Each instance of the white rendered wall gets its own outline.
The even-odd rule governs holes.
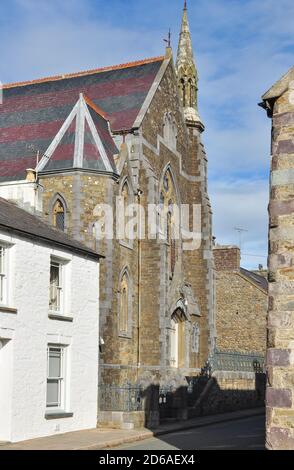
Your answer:
[[[34,209],[39,212],[42,212],[42,203],[43,205],[42,196],[42,191],[43,189],[40,185],[26,181],[19,181],[15,182],[1,183],[0,186],[0,197],[9,200],[16,201],[20,206],[27,207],[33,210]]]
[[[10,268],[12,280],[10,287],[10,299],[8,307],[17,308],[17,314],[0,311],[0,337],[2,329],[15,330],[11,342],[13,349],[12,398],[10,411],[11,419],[11,428],[2,439],[14,442],[39,437],[96,427],[97,419],[97,410],[99,314],[99,265],[94,261],[85,259],[67,252],[57,250],[17,238],[11,238],[0,233],[0,239],[5,240],[14,245],[10,254]],[[65,411],[73,413],[73,417],[53,420],[45,420],[46,407],[47,343],[67,344],[67,401]],[[73,318],[73,323],[48,319],[50,258],[51,254],[68,260],[67,273],[69,293],[66,313]]]
[[[1,338],[1,332],[0,334],[0,441],[7,441],[10,435],[11,431],[11,408],[12,386],[13,358],[13,345],[12,340]],[[2,334],[5,336],[5,333]]]

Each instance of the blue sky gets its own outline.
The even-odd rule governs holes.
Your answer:
[[[267,246],[267,215],[270,142],[270,121],[263,110],[257,106],[261,96],[273,83],[293,65],[294,0],[192,0],[188,0],[189,19],[200,79],[199,86],[199,103],[200,113],[206,126],[204,140],[209,160],[209,189],[214,211],[214,232],[218,243],[238,243],[238,236],[233,227],[240,226],[248,230],[243,236],[243,249],[242,264],[246,267],[256,267],[259,263],[266,264]],[[103,66],[159,55],[164,52],[163,39],[171,26],[173,37],[173,48],[176,53],[183,4],[183,0],[48,0],[2,0],[0,22],[0,78],[2,83]]]

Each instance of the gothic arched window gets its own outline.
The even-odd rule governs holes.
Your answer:
[[[129,186],[127,180],[126,180],[123,185],[121,192],[121,196],[123,197],[125,206],[127,206],[129,204],[130,200],[130,193]]]
[[[181,310],[177,310],[173,315],[171,319],[170,338],[170,363],[172,367],[180,368],[185,367],[185,363],[186,347],[185,348],[186,340],[185,335],[186,327],[185,329],[186,323],[185,318]]]
[[[176,149],[177,145],[177,126],[175,120],[170,112],[168,112],[164,115],[163,130],[163,137],[168,146],[174,149]]]
[[[130,278],[126,269],[120,279],[119,292],[118,307],[118,313],[119,317],[118,320],[118,324],[119,334],[122,336],[130,336],[131,332],[131,293]]]
[[[160,225],[162,234],[168,245],[167,247],[168,255],[167,254],[168,262],[168,268],[171,275],[173,277],[177,256],[177,238],[176,236],[179,232],[178,228],[179,220],[177,220],[178,211],[175,211],[175,207],[178,207],[173,180],[169,168],[165,173],[162,182],[162,189],[160,193],[160,203],[161,221]]]
[[[182,101],[183,107],[186,107],[186,84],[184,79],[183,78],[180,80],[181,86],[181,91]]]
[[[172,317],[171,321],[170,336],[170,363],[172,367],[178,367],[178,323]]]
[[[193,325],[192,332],[192,352],[197,353],[199,353],[200,339],[200,329],[198,324],[197,323]]]
[[[64,205],[60,199],[58,198],[55,203],[53,207],[52,216],[53,214],[53,225],[57,228],[63,231],[65,230],[65,209]]]
[[[123,232],[124,236],[123,237],[123,241],[129,245],[130,243],[130,237],[128,236],[127,229],[127,223],[128,221],[126,216],[127,210],[130,204],[132,204],[131,193],[129,184],[127,179],[126,179],[123,184],[121,190],[120,195],[123,201],[123,216],[122,214]]]

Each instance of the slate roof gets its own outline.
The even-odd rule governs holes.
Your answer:
[[[36,169],[38,173],[49,172],[60,170],[65,171],[69,169],[97,170],[105,172],[117,173],[113,155],[117,154],[118,150],[111,135],[108,122],[100,113],[99,109],[87,98],[81,93],[78,101],[52,141],[38,165]]]
[[[85,245],[75,240],[62,231],[56,229],[47,223],[42,219],[22,209],[15,204],[0,197],[0,228],[20,234],[26,237],[32,237],[41,242],[59,247],[67,250],[68,251],[75,252],[85,257],[85,256],[96,259],[96,260],[103,257],[96,252]]]
[[[102,110],[100,117],[94,116],[97,121],[104,118],[104,122],[100,122],[101,126],[105,128],[105,121],[109,119],[112,132],[126,131],[131,129],[160,68],[165,57],[160,57],[138,62],[131,63],[113,67],[47,78],[38,80],[7,85],[3,86],[3,103],[0,107],[0,181],[10,181],[24,179],[26,168],[36,168],[36,154],[39,149],[41,157],[58,132],[78,100],[81,93],[92,101],[94,105]],[[70,133],[65,139],[63,151],[69,153],[72,142]],[[89,160],[93,151],[89,146],[88,150]],[[106,142],[111,146],[107,135]],[[69,146],[66,151],[65,145]]]
[[[266,278],[255,273],[251,271],[249,271],[243,268],[240,268],[240,272],[243,276],[247,278],[257,286],[261,288],[267,292],[268,290],[268,282]]]

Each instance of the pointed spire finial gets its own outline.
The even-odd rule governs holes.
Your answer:
[[[192,42],[187,12],[187,0],[184,0],[184,8],[177,55],[176,68],[178,79],[178,84],[182,103],[184,108],[184,112],[187,122],[195,124],[200,130],[202,132],[204,128],[198,113],[198,75],[193,52]]]

